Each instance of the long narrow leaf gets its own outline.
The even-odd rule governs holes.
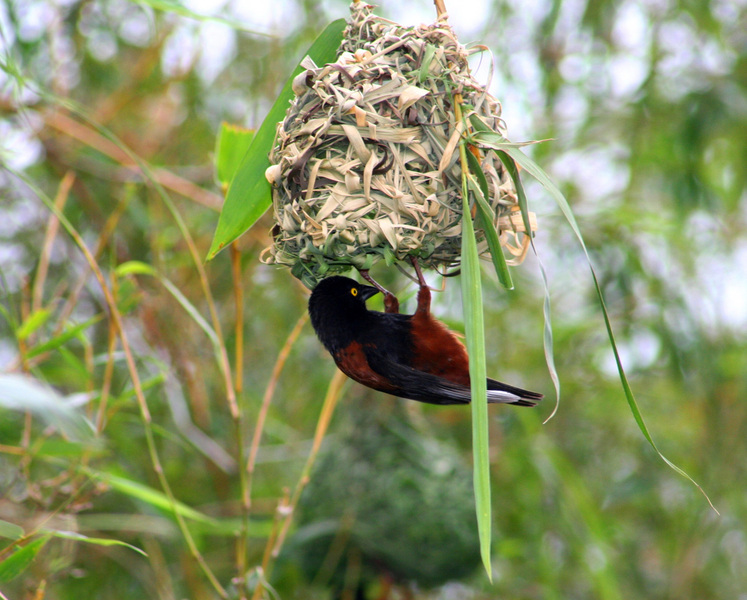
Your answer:
[[[24,412],[31,412],[49,424],[57,428],[72,440],[88,443],[94,443],[94,427],[81,411],[74,407],[57,391],[31,376],[15,373],[0,374],[0,409]]]
[[[473,190],[478,203],[478,214],[481,227],[485,233],[495,270],[499,280],[504,287],[509,290],[514,290],[513,281],[500,244],[499,235],[493,224],[493,212],[487,200],[489,191],[487,179],[476,156],[469,151],[465,153],[470,170],[480,188],[475,190],[474,183],[470,178],[470,186]]]
[[[493,213],[480,188],[474,178],[470,175],[468,179],[469,186],[476,200],[477,214],[481,228],[485,234],[491,256],[496,273],[500,282],[506,289],[510,290],[514,289],[512,278],[502,250],[498,234],[493,224]]]
[[[27,358],[32,358],[41,354],[58,348],[70,340],[76,337],[83,331],[87,329],[102,320],[103,315],[98,315],[89,319],[82,323],[64,330],[61,334],[54,337],[30,349],[27,353]]]
[[[49,539],[50,535],[44,535],[32,541],[12,554],[0,563],[0,583],[5,583],[14,579],[25,571]]]
[[[181,291],[167,278],[158,272],[154,267],[140,261],[128,261],[120,265],[115,269],[115,273],[119,276],[130,275],[149,275],[157,278],[167,290],[177,301],[184,309],[193,321],[203,330],[210,340],[218,361],[220,363],[221,346],[219,338],[216,332],[199,311]]]
[[[492,574],[490,558],[491,538],[491,494],[490,483],[486,369],[483,312],[480,268],[475,235],[469,205],[467,183],[466,178],[463,182],[462,248],[461,263],[461,283],[465,326],[466,342],[469,358],[469,368],[471,381],[473,448],[473,479],[481,557],[488,576],[492,581]]]
[[[31,313],[23,322],[16,332],[16,337],[20,340],[25,340],[42,326],[48,320],[51,315],[51,311],[45,308],[41,308]]]
[[[283,118],[293,95],[292,86],[293,78],[303,70],[299,65],[292,73],[253,139],[229,188],[207,259],[211,260],[226,246],[236,239],[248,229],[264,214],[271,204],[271,187],[265,177],[265,171],[270,165],[268,156],[274,139],[277,125]],[[345,24],[345,19],[338,19],[329,24],[316,39],[306,54],[318,65],[334,61]]]
[[[0,537],[12,539],[12,540],[19,539],[24,536],[24,532],[23,528],[16,524],[4,520],[0,520]]]
[[[545,360],[555,391],[555,404],[550,415],[545,419],[545,423],[555,415],[559,407],[560,399],[560,383],[554,359],[550,293],[546,273],[534,243],[533,237],[530,237],[530,242],[537,260],[543,282],[544,299],[543,304],[543,345]],[[505,151],[494,149],[497,155],[509,173],[514,183],[523,223],[527,232],[531,231],[527,198],[520,175],[519,170],[514,160]]]
[[[130,479],[91,469],[81,468],[88,475],[106,483],[119,492],[141,501],[168,513],[173,513],[172,506],[182,517],[208,525],[215,525],[216,521],[200,512],[178,501],[174,501],[173,506],[171,501],[164,493]]]
[[[57,530],[45,529],[44,531],[50,534],[54,537],[73,540],[100,546],[123,546],[129,548],[142,555],[147,557],[148,555],[142,550],[135,546],[119,540],[106,538],[99,538],[86,536],[77,532]]]
[[[582,248],[591,272],[595,288],[615,360],[619,376],[629,407],[640,430],[653,449],[664,462],[676,472],[687,479],[698,488],[714,511],[718,512],[704,489],[687,473],[664,456],[658,448],[645,423],[630,386],[620,357],[603,293],[586,246],[571,209],[564,196],[541,167],[517,148],[507,146],[500,148],[541,183],[554,199],[571,227]]]
[[[200,21],[213,22],[220,23],[234,29],[243,31],[254,35],[270,37],[269,34],[259,31],[239,22],[234,18],[229,19],[218,16],[208,15],[196,12],[190,9],[182,3],[175,0],[137,0],[137,2],[151,7],[155,9]]]

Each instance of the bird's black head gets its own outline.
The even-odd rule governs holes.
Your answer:
[[[312,324],[320,340],[330,352],[343,347],[353,340],[358,329],[365,322],[368,312],[365,303],[367,299],[376,294],[378,290],[374,287],[361,284],[350,278],[341,276],[334,276],[321,280],[314,289],[309,300],[309,312]]]

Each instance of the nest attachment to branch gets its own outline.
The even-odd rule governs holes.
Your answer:
[[[307,69],[294,80],[295,98],[278,130],[267,177],[273,185],[274,244],[262,254],[265,262],[290,266],[293,274],[311,288],[320,277],[354,268],[367,269],[383,258],[389,264],[415,256],[424,267],[448,269],[459,265],[461,249],[462,177],[458,146],[467,122],[455,119],[455,94],[461,95],[465,115],[473,111],[489,129],[504,135],[500,104],[472,77],[467,59],[475,51],[463,48],[446,22],[407,28],[372,14],[373,7],[356,1],[351,6],[351,16],[335,63],[318,67],[308,57],[301,65]],[[473,148],[488,182],[489,198],[502,244],[520,263],[527,246],[513,182],[495,153]],[[478,228],[479,251],[488,252],[484,236]]]

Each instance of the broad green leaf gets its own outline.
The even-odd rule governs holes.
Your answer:
[[[17,411],[30,412],[62,431],[68,438],[78,441],[88,441],[93,439],[94,428],[90,422],[74,407],[69,404],[57,391],[43,384],[38,380],[26,375],[12,373],[0,374],[0,408]]]
[[[5,583],[14,579],[23,573],[31,563],[50,538],[49,534],[39,537],[22,547],[6,558],[0,564],[0,583]]]
[[[220,186],[225,190],[233,179],[248,149],[255,132],[238,126],[222,122],[216,142],[215,161],[216,178]]]
[[[223,248],[231,243],[252,226],[266,211],[271,205],[271,187],[265,176],[265,171],[270,165],[268,156],[275,138],[277,123],[282,120],[293,96],[292,85],[293,78],[304,70],[299,64],[290,76],[262,124],[253,138],[237,172],[230,185],[226,199],[222,209],[207,260],[213,259]],[[334,61],[346,23],[344,19],[338,19],[329,24],[313,43],[306,54],[319,66]]]
[[[18,525],[9,522],[4,520],[0,520],[0,537],[12,539],[14,540],[23,537],[24,533],[23,528]]]
[[[116,539],[100,538],[89,537],[76,532],[46,529],[44,531],[57,538],[68,539],[92,544],[102,546],[123,546],[129,548],[142,555],[147,557],[146,553],[138,547]]]
[[[489,450],[485,345],[481,281],[479,261],[477,246],[469,205],[467,183],[465,178],[462,188],[463,204],[462,229],[461,282],[465,327],[466,345],[469,357],[469,367],[471,383],[471,397],[473,444],[473,479],[481,557],[488,576],[492,581],[492,575],[490,551],[491,547],[491,500],[489,458]]]
[[[49,309],[42,308],[33,312],[26,318],[17,331],[16,334],[17,339],[21,340],[25,340],[36,331],[49,319],[51,312]]]

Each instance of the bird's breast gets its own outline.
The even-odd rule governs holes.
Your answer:
[[[411,366],[416,369],[441,377],[458,384],[469,386],[469,360],[465,347],[452,331],[448,329],[445,325],[428,314],[417,313],[412,319],[412,340],[413,350]]]

